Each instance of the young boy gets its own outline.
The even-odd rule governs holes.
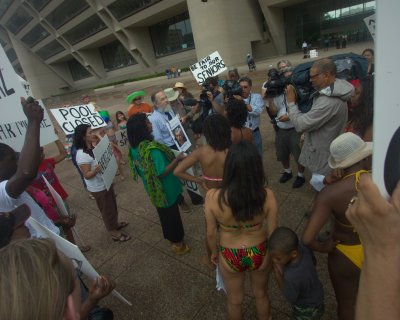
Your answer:
[[[273,263],[274,272],[279,286],[282,290],[285,297],[292,305],[293,313],[293,319],[298,320],[320,320],[324,312],[324,294],[322,285],[317,275],[315,267],[315,258],[312,252],[300,243],[296,234],[291,229],[284,227],[279,227],[271,235],[268,246]]]

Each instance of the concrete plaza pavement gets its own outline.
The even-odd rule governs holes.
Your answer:
[[[117,175],[115,182],[120,221],[129,221],[129,225],[124,231],[133,238],[125,243],[113,242],[106,231],[95,203],[84,190],[78,174],[70,161],[64,161],[57,166],[56,171],[61,182],[69,194],[68,202],[72,211],[78,215],[76,228],[84,242],[92,247],[86,256],[100,274],[107,274],[117,282],[117,290],[132,303],[131,307],[110,296],[104,299],[100,305],[109,307],[114,311],[115,319],[122,320],[138,319],[193,320],[226,318],[226,296],[215,289],[215,274],[207,269],[200,261],[205,252],[205,241],[203,212],[201,207],[193,208],[191,213],[181,213],[186,234],[185,238],[191,249],[190,253],[181,257],[176,256],[170,249],[167,241],[163,239],[160,223],[155,209],[151,204],[141,182],[136,183],[129,175],[129,168],[125,165],[123,170],[126,178],[123,182]],[[305,215],[310,210],[315,194],[307,183],[301,189],[291,189],[293,179],[285,184],[278,183],[283,169],[275,157],[274,132],[265,111],[262,115],[261,130],[263,140],[264,164],[269,186],[274,191],[279,207],[279,225],[287,226],[295,230],[300,236],[307,219]],[[201,91],[189,71],[176,79],[156,78],[132,83],[98,91],[88,90],[44,100],[46,107],[59,107],[65,104],[79,104],[82,93],[87,93],[100,108],[109,110],[113,116],[117,110],[127,111],[125,97],[133,91],[144,90],[149,94],[156,88],[172,87],[176,81],[184,82],[192,93],[197,94]],[[266,70],[283,58],[291,60],[295,64],[303,62],[302,55],[299,53],[257,62],[257,71],[249,73],[246,65],[239,66],[239,72],[243,75],[247,73],[253,80],[253,92],[260,92],[260,87],[266,76]],[[323,319],[336,319],[336,303],[327,268],[326,255],[317,254],[317,269],[325,290],[326,313]],[[278,289],[274,278],[271,273],[269,284],[269,293],[272,306],[272,319],[290,319],[291,309]],[[256,310],[248,280],[246,284],[244,307],[244,319],[257,319]],[[352,51],[360,54],[363,48],[372,47],[372,43],[362,43],[340,50],[332,49],[327,52],[320,52],[320,56]],[[49,157],[56,152],[53,144],[45,148]],[[294,174],[298,168],[293,164]],[[305,174],[309,180],[309,172]],[[150,102],[148,95],[145,100]]]

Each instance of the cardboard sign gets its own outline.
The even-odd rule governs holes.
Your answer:
[[[179,119],[176,115],[175,117],[171,119],[168,123],[169,123],[168,129],[172,138],[173,139],[175,144],[179,151],[183,152],[187,151],[190,147],[191,143]]]
[[[118,168],[115,156],[114,156],[112,147],[110,143],[107,134],[102,139],[96,146],[93,150],[94,155],[97,162],[101,167],[102,178],[108,191],[113,181],[115,176]]]
[[[39,237],[52,239],[54,241],[57,248],[60,251],[65,255],[74,261],[79,263],[81,271],[89,278],[93,281],[99,276],[98,272],[97,272],[82,253],[78,247],[70,242],[54,233],[42,225],[31,217],[27,220],[37,233]],[[132,307],[132,304],[127,300],[119,293],[113,289],[112,294],[117,298]]]
[[[115,132],[115,133],[117,140],[117,144],[120,148],[124,148],[128,149],[129,147],[129,143],[127,135],[127,131],[126,129],[122,129],[120,130]]]
[[[363,19],[375,43],[376,38],[375,37],[375,32],[376,18],[376,14],[371,15]]]
[[[28,122],[21,105],[20,97],[25,97],[32,96],[30,89],[29,83],[17,75],[11,65],[2,47],[0,45],[0,133],[0,142],[8,145],[16,151],[21,151],[25,140],[25,136]],[[57,135],[54,132],[54,128],[45,107],[44,109],[44,117],[41,123],[40,138],[40,145],[43,146],[52,142],[58,139]],[[43,107],[43,102],[38,100],[39,104]]]
[[[61,215],[62,214],[64,216],[69,216],[67,209],[64,202],[62,198],[52,186],[45,177],[43,174],[42,178],[44,179],[45,183],[51,194],[53,198],[56,203],[58,209]]]
[[[182,186],[184,186],[186,189],[191,191],[201,196],[202,196],[200,189],[197,183],[192,181],[188,181],[186,180],[180,179]],[[193,170],[192,168],[188,168],[186,171],[186,173],[187,173],[194,176],[195,175]],[[180,152],[176,150],[172,150],[174,153],[176,158],[180,153]],[[187,155],[186,153],[185,156]]]
[[[387,197],[392,193],[400,178],[400,109],[398,99],[398,74],[400,74],[400,68],[397,53],[400,48],[397,34],[393,30],[399,30],[400,26],[400,21],[398,18],[398,12],[400,12],[400,2],[397,0],[388,0],[383,3],[377,1],[377,19],[376,36],[377,34],[375,61],[375,84],[373,138],[373,179],[378,185],[383,195]]]
[[[218,52],[218,51],[213,52],[213,53],[194,64],[189,67],[199,85],[202,85],[207,78],[215,76],[228,69]]]
[[[106,126],[107,124],[96,110],[92,104],[85,105],[81,105],[73,106],[65,108],[51,109],[51,111],[66,135],[73,134],[76,127],[81,124],[86,124],[90,125],[92,129],[100,128]]]

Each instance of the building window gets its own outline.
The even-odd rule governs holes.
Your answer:
[[[161,56],[170,54],[185,50],[195,48],[194,43],[191,25],[188,12],[184,13],[166,20],[159,23],[150,27],[150,34],[152,39],[154,51],[156,56]]]
[[[43,47],[36,52],[36,54],[44,60],[46,60],[51,57],[61,52],[66,49],[56,40],[53,40],[53,41]]]
[[[21,76],[23,75],[23,71],[21,66],[20,64],[16,64],[18,65],[14,66],[14,70],[17,74]]]
[[[38,24],[29,32],[24,36],[21,40],[30,47],[32,47],[39,42],[48,36],[50,34],[39,24]]]
[[[132,65],[137,64],[137,62],[132,56],[122,45],[119,41],[114,41],[104,46],[99,48],[100,52],[103,62],[105,70],[108,71],[126,67]]]
[[[21,7],[19,7],[13,14],[11,18],[7,21],[6,26],[12,33],[17,34],[32,18],[32,16]]]
[[[51,0],[28,0],[27,2],[31,4],[37,11],[41,11],[50,1]]]
[[[6,40],[5,42],[1,37],[0,39],[0,43],[3,47],[4,48],[7,44]]]
[[[142,10],[156,3],[162,1],[160,0],[132,0],[128,1],[124,0],[117,0],[107,7],[110,11],[119,21],[122,20],[127,17],[132,15],[137,12]]]
[[[79,63],[76,59],[72,59],[67,62],[69,69],[71,73],[72,79],[75,81],[81,80],[86,78],[91,77],[91,75],[89,71]]]
[[[10,5],[13,1],[14,0],[3,0],[1,1],[0,2],[0,17],[3,16],[3,15],[7,10]]]
[[[46,20],[56,29],[60,28],[63,25],[69,21],[89,7],[89,4],[84,0],[67,0],[69,1],[64,1],[55,9],[48,15],[46,16]]]
[[[6,54],[8,58],[11,63],[17,59],[17,57],[16,53],[12,47],[11,49],[9,49],[6,53]]]
[[[327,12],[326,11],[323,15],[323,19],[326,20],[330,20],[343,18],[354,15],[361,14],[365,12],[371,11],[375,10],[375,1],[370,1],[368,2],[367,2],[334,10]]]
[[[75,44],[106,28],[106,26],[102,20],[95,14],[90,17],[75,27],[63,34],[64,38],[72,44]]]

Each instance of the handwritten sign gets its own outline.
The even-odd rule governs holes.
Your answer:
[[[191,143],[179,119],[176,115],[175,117],[171,119],[168,123],[169,123],[168,129],[172,138],[173,139],[175,144],[179,151],[183,152],[187,151],[190,147]]]
[[[73,134],[76,127],[81,124],[86,124],[90,125],[92,129],[97,129],[106,126],[107,124],[96,110],[92,104],[85,105],[80,105],[64,108],[50,109],[57,121],[60,125],[66,135]]]
[[[27,220],[37,233],[39,237],[52,239],[54,242],[58,250],[60,251],[69,258],[75,261],[79,261],[81,270],[87,277],[93,281],[99,276],[98,272],[96,271],[80,250],[76,245],[59,236],[48,229],[31,217]],[[133,305],[127,300],[118,292],[113,289],[112,294],[117,298],[130,306]]]
[[[373,14],[373,15],[367,17],[363,19],[374,41],[376,40],[375,35],[376,16],[376,15],[377,14]]]
[[[126,129],[122,129],[120,130],[115,132],[115,134],[117,141],[116,140],[117,145],[121,148],[129,148],[129,143],[127,135],[127,131]]]
[[[16,151],[20,152],[24,144],[27,125],[27,119],[21,106],[20,97],[25,97],[32,96],[28,82],[16,74],[9,61],[2,47],[0,46],[0,119],[0,142],[8,145]],[[54,132],[54,128],[47,112],[44,107],[44,117],[40,127],[40,145],[43,146],[52,142],[58,139]],[[43,102],[39,100],[39,104],[43,107]]]
[[[180,179],[182,186],[191,191],[201,196],[202,196],[200,189],[197,183],[196,182]],[[194,176],[195,175],[192,167],[191,167],[187,169],[186,172],[187,173]],[[175,150],[172,149],[175,155],[176,158],[180,153],[179,151]],[[186,153],[185,156],[187,155]]]
[[[112,147],[110,143],[107,134],[102,139],[96,146],[93,150],[94,155],[96,160],[101,167],[101,174],[107,190],[108,190],[113,182],[115,176],[117,171],[117,164],[116,159],[113,153]]]
[[[191,71],[199,85],[202,85],[207,78],[215,76],[228,69],[218,52],[218,51],[213,52],[213,53],[194,64],[189,67]]]

